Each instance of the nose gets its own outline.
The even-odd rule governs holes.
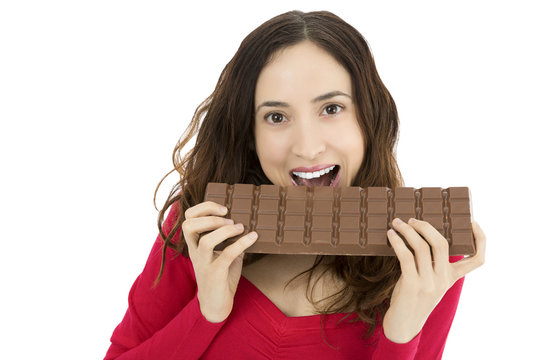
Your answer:
[[[325,137],[321,132],[319,127],[315,125],[313,121],[299,121],[293,136],[293,140],[294,144],[292,150],[295,155],[306,160],[313,160],[326,150]]]

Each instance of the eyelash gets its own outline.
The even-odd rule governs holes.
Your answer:
[[[330,116],[335,115],[339,115],[345,108],[344,106],[337,104],[329,104],[324,107],[324,110],[332,106],[341,108],[341,111],[338,112],[334,114],[329,114]],[[273,112],[266,114],[263,118],[263,120],[265,120],[271,115],[282,115],[283,117],[283,114],[278,112]],[[267,121],[269,124],[278,126],[282,124],[282,122],[278,123],[274,123],[269,121]]]

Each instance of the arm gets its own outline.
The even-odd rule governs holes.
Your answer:
[[[401,359],[406,360],[436,360],[441,359],[448,334],[455,315],[464,281],[464,277],[456,281],[454,285],[448,290],[429,316],[421,331],[410,341],[402,344],[393,342],[386,337],[381,326],[378,346],[373,355],[373,360]],[[456,262],[464,258],[464,256],[449,256],[450,263]]]
[[[159,272],[163,242],[160,236],[158,235],[144,269],[135,281],[129,293],[128,302],[129,306],[123,319],[113,332],[110,346],[104,360],[149,359],[167,359],[171,358],[198,359],[204,352],[226,321],[219,323],[212,323],[206,320],[201,313],[197,296],[197,290],[195,278],[190,261],[181,255],[175,256],[174,251],[168,247],[166,255],[166,263],[163,276],[156,288],[152,288],[153,282]],[[168,234],[174,223],[179,206],[175,203],[172,207],[164,223],[164,233]],[[178,240],[179,231],[174,238]]]

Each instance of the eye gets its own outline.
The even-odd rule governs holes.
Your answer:
[[[338,107],[342,109],[344,108],[340,105],[336,104],[331,104],[327,106],[326,105],[325,110],[332,108],[334,108]],[[333,113],[329,115],[333,115],[337,113],[338,112],[333,112]]]
[[[278,125],[283,123],[284,122],[283,117],[284,119],[284,115],[280,113],[274,112],[270,113],[268,113],[263,119],[271,123],[271,124],[275,124]],[[338,114],[344,107],[340,105],[336,104],[330,104],[325,107],[324,110],[339,108],[342,109],[339,111],[336,110],[330,111],[331,113],[325,115],[334,115]],[[270,120],[266,119],[270,118]]]
[[[279,113],[268,113],[264,118],[264,120],[267,120],[268,118],[272,119],[269,121],[273,124],[281,124],[283,120],[283,114]],[[274,122],[274,120],[278,120],[278,122]]]

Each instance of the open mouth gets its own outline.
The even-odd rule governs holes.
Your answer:
[[[329,171],[329,172],[318,177],[314,177],[310,179],[304,178],[300,176],[295,175],[291,170],[290,176],[295,185],[300,186],[311,186],[309,187],[318,186],[332,186],[337,177],[339,173],[340,167],[339,165],[334,165],[333,169]]]

